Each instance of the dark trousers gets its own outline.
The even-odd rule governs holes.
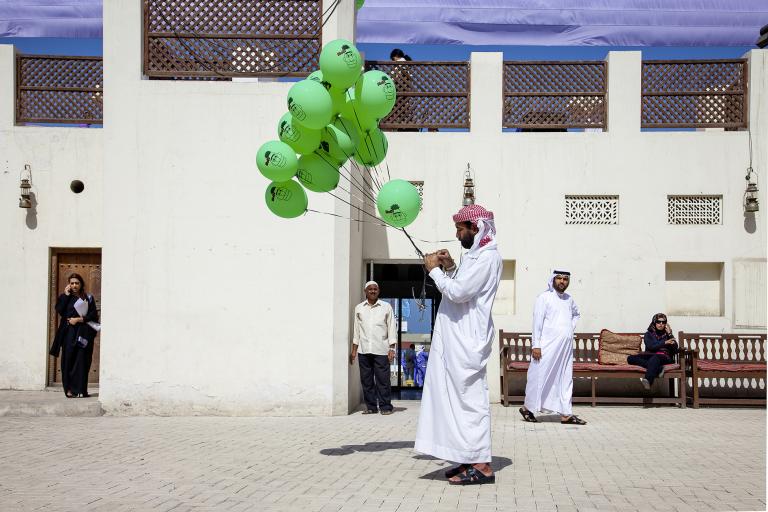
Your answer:
[[[358,354],[359,367],[364,399],[367,409],[371,411],[384,410],[392,410],[389,363],[388,356],[384,355],[366,354]]]
[[[673,363],[671,359],[665,355],[661,354],[639,354],[628,356],[627,360],[629,364],[641,366],[646,368],[645,378],[652,384],[661,372],[664,365]]]

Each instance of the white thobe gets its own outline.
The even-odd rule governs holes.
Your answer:
[[[558,413],[565,416],[572,414],[573,364],[573,336],[576,324],[580,316],[577,306],[568,293],[559,294],[555,291],[545,291],[539,295],[535,303],[532,339],[532,348],[541,348],[541,358],[537,361],[532,359],[527,374],[527,381],[525,395],[525,408],[534,413]]]
[[[502,259],[494,247],[466,253],[458,270],[452,275],[447,275],[437,267],[429,273],[442,295],[434,326],[431,349],[422,398],[415,445],[417,451],[445,460],[461,463],[491,462],[491,427],[486,368],[491,352],[494,332],[491,310],[502,272]]]

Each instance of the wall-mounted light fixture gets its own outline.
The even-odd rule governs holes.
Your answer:
[[[32,179],[31,166],[26,163],[24,169],[21,173],[20,178],[20,192],[19,207],[27,209],[32,207],[31,194],[31,183]]]
[[[759,205],[757,193],[759,189],[758,188],[757,183],[752,181],[752,174],[757,174],[750,166],[747,170],[747,174],[745,177],[747,184],[746,190],[744,196],[744,206],[745,212],[751,213],[759,211]]]
[[[471,205],[475,203],[474,187],[473,177],[470,165],[468,162],[465,173],[464,192],[462,204],[464,206]]]

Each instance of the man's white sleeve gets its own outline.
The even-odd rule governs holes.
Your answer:
[[[453,279],[449,277],[438,267],[434,268],[429,274],[444,297],[455,303],[463,303],[468,301],[477,296],[482,289],[487,283],[491,274],[492,268],[487,262],[482,262],[478,261],[473,265],[459,273],[455,274]]]
[[[535,303],[533,318],[532,341],[532,348],[541,348],[541,337],[543,329],[543,324],[546,316],[547,302],[547,294],[540,294]]]
[[[360,331],[360,321],[358,315],[357,307],[355,307],[353,311],[353,336],[352,343],[355,345],[359,345]]]
[[[571,299],[571,303],[572,323],[572,331],[575,332],[576,326],[580,318],[580,314],[577,306],[573,300],[574,299]]]

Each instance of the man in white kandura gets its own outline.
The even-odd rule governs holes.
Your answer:
[[[570,282],[570,272],[555,269],[548,283],[548,289],[538,296],[534,308],[531,361],[528,371],[524,406],[518,410],[527,422],[537,422],[534,413],[559,413],[563,424],[586,425],[585,421],[572,414],[573,364],[573,338],[576,324],[580,317],[578,309],[572,297],[565,292]]]
[[[495,476],[491,467],[491,422],[486,370],[495,330],[491,316],[491,310],[502,273],[502,260],[497,249],[493,213],[478,205],[470,205],[461,209],[453,218],[457,237],[467,251],[458,268],[446,249],[425,256],[425,266],[442,295],[434,326],[429,364],[427,368],[415,443],[416,451],[460,464],[445,473],[450,483],[460,485],[494,483]]]

